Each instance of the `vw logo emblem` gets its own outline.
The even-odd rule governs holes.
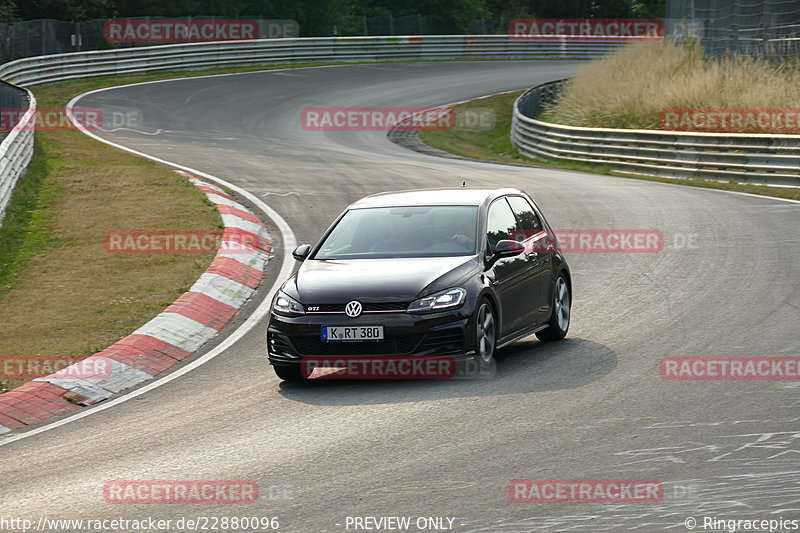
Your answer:
[[[355,318],[359,316],[362,312],[362,306],[360,302],[353,300],[346,304],[345,312],[348,317]]]

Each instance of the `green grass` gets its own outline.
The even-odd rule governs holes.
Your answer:
[[[57,199],[60,191],[53,180],[48,180],[47,155],[47,142],[36,135],[34,145],[34,154],[26,172],[19,180],[9,203],[0,228],[0,297],[10,289],[16,276],[25,266],[31,257],[55,246],[58,241],[52,234],[53,216],[49,208]]]
[[[511,113],[506,112],[512,108],[513,103],[522,91],[518,91],[492,97],[475,100],[456,107],[456,125],[453,129],[437,131],[421,131],[420,138],[426,143],[442,150],[464,157],[493,160],[502,160],[510,162],[524,162],[525,158],[519,155],[511,143],[508,133],[511,127]],[[473,127],[463,125],[467,116],[488,116],[493,118],[494,127],[489,128]]]

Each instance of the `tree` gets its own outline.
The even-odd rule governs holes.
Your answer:
[[[114,15],[115,7],[113,0],[16,0],[16,6],[21,20],[46,19],[54,19],[68,21],[80,21],[95,18],[107,18]]]
[[[493,19],[505,25],[510,19],[528,17],[553,18],[606,18],[625,17],[662,18],[665,12],[665,0],[531,0],[171,0],[167,3],[163,0],[0,0],[0,19],[10,21],[16,17],[25,20],[46,18],[79,21],[95,18],[124,17],[252,16],[268,18],[295,19],[299,24],[303,36],[330,35],[334,26],[340,27],[361,16],[404,16],[420,14],[428,17],[433,33],[462,33],[468,31],[482,19]]]
[[[16,22],[20,20],[19,11],[16,5],[13,0],[0,0],[0,23],[10,24]]]

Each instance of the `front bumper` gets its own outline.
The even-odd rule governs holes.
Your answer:
[[[378,358],[393,357],[449,356],[456,360],[468,360],[473,356],[472,346],[468,339],[475,337],[468,332],[471,326],[468,312],[463,307],[456,311],[420,315],[401,312],[385,313],[365,313],[355,319],[339,314],[308,314],[296,317],[285,317],[271,313],[267,336],[267,349],[269,361],[272,365],[300,365],[304,358],[325,356]],[[322,340],[322,326],[372,326],[381,325],[384,329],[384,340],[368,342],[327,342]]]

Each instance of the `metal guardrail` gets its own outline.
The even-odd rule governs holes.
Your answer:
[[[5,119],[10,121],[9,117],[19,117],[15,124],[3,124],[11,129],[4,133],[0,145],[0,226],[14,188],[21,174],[25,171],[33,153],[36,100],[31,92],[0,81],[0,106],[6,110]],[[27,109],[24,113],[20,112]]]
[[[400,60],[441,60],[494,58],[545,59],[574,59],[599,57],[626,44],[626,40],[591,43],[570,42],[565,39],[542,42],[517,41],[506,35],[453,35],[445,36],[291,38],[181,44],[50,55],[19,59],[0,66],[0,79],[22,86],[97,76],[142,73],[163,70],[180,70],[306,62],[354,62]],[[35,100],[29,91],[25,91],[30,103],[30,114],[26,116],[30,123],[20,124],[7,135],[0,146],[0,223],[15,184],[32,157]],[[24,109],[27,105],[13,106]]]
[[[271,39],[206,43],[195,43],[62,54],[19,59],[0,66],[0,77],[15,84],[28,86],[43,83],[95,76],[140,73],[161,70],[196,69],[318,61],[330,62],[340,61],[438,60],[494,58],[547,59],[574,59],[599,57],[624,45],[630,41],[576,42],[557,40],[542,42],[517,41],[506,35],[452,35],[447,36],[357,37]]]
[[[556,160],[567,160],[604,165],[615,171],[632,174],[672,178],[697,178],[721,181],[737,180],[750,183],[800,186],[800,135],[774,134],[753,134],[690,132],[575,127],[544,122],[536,119],[543,104],[550,102],[564,80],[540,85],[529,90],[515,101],[512,120],[511,139],[519,152],[528,157]]]

